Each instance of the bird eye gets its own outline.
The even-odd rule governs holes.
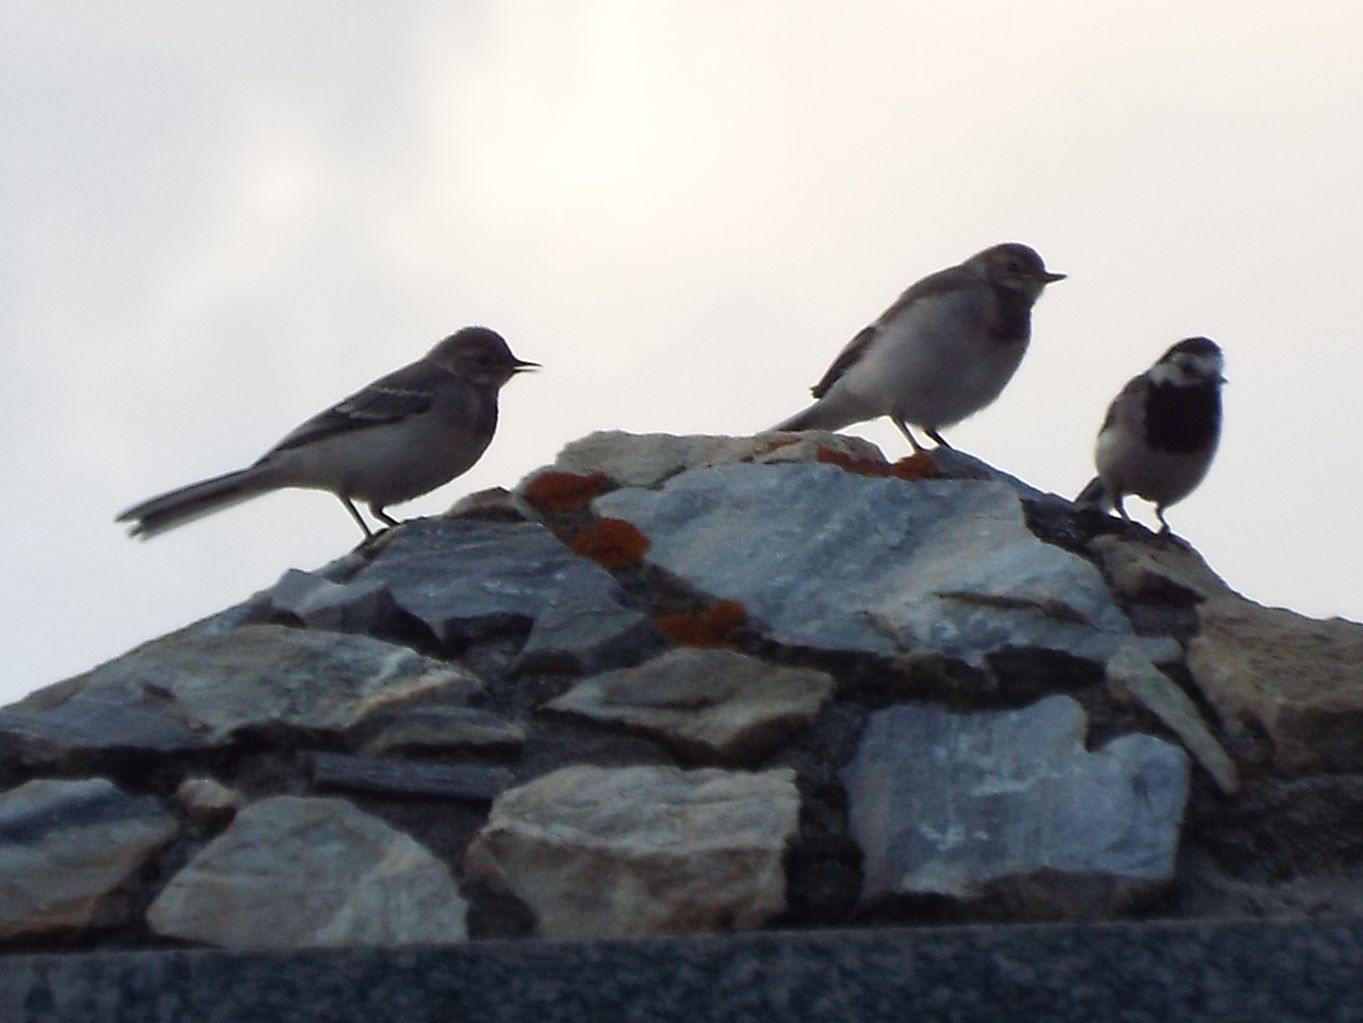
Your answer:
[[[1022,273],[1022,266],[1017,260],[1013,260],[1008,263],[1008,268],[1011,272],[1018,273]]]

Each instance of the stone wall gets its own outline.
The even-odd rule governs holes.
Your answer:
[[[246,948],[437,943],[530,935],[576,938],[949,921],[1023,921],[1326,915],[1363,911],[1363,626],[1261,607],[1231,592],[1184,542],[1069,504],[952,450],[890,463],[869,443],[829,434],[682,437],[600,433],[580,440],[512,490],[474,495],[440,519],[412,521],[316,572],[291,571],[253,599],[0,710],[0,937],[9,951],[197,945]]]

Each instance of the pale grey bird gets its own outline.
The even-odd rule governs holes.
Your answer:
[[[1132,493],[1154,503],[1163,534],[1171,531],[1163,510],[1189,495],[1205,477],[1218,447],[1222,421],[1223,353],[1218,345],[1206,337],[1191,337],[1174,344],[1150,369],[1130,380],[1110,405],[1096,441],[1095,458],[1098,473],[1075,499],[1079,503],[1114,507],[1124,519],[1129,519],[1122,500]]]
[[[917,452],[923,450],[908,424],[920,425],[935,443],[950,447],[938,432],[993,403],[1016,371],[1030,342],[1030,311],[1045,287],[1067,275],[1048,271],[1036,250],[1019,243],[1003,243],[981,251],[959,264],[931,274],[909,287],[875,322],[858,333],[840,353],[822,379],[811,390],[817,402],[771,429],[791,431],[815,429],[835,430],[884,415],[889,416]]]
[[[463,328],[437,344],[421,359],[382,377],[297,427],[251,466],[162,494],[123,511],[116,521],[134,523],[129,534],[147,538],[269,491],[290,487],[317,489],[335,494],[368,537],[374,535],[352,502],[365,501],[373,517],[390,526],[399,524],[385,512],[385,506],[413,499],[464,473],[476,463],[492,439],[498,420],[498,392],[516,373],[539,366],[515,357],[499,334],[483,326]]]

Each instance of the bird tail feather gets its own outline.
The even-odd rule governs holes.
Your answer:
[[[133,523],[128,534],[144,540],[249,499],[275,488],[277,484],[257,468],[253,467],[224,474],[164,493],[132,507],[118,515],[116,521]]]
[[[823,402],[815,402],[805,409],[768,429],[772,432],[795,432],[809,430],[837,430],[849,424],[840,418],[829,415],[828,407]]]
[[[1108,510],[1112,509],[1112,500],[1100,475],[1091,479],[1074,499],[1074,503]]]

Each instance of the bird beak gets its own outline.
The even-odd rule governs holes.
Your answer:
[[[516,359],[512,368],[512,373],[518,373],[542,368],[540,363],[524,360]]]
[[[1046,284],[1053,283],[1065,279],[1068,275],[1064,273],[1044,271],[1039,276],[1042,281]]]

